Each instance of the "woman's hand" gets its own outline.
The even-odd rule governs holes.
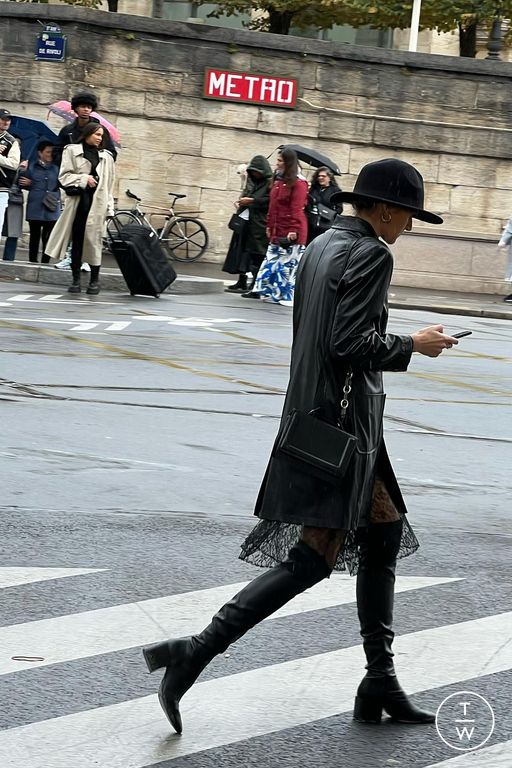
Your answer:
[[[97,186],[97,182],[95,178],[93,176],[89,175],[87,178],[87,186],[93,188]]]
[[[239,204],[243,206],[247,206],[252,204],[254,202],[254,198],[248,197],[241,197],[239,200]]]
[[[458,340],[450,336],[443,334],[443,325],[437,325],[424,328],[412,334],[411,337],[413,341],[413,351],[418,352],[423,355],[430,357],[437,357],[442,353],[444,349],[450,349],[454,345],[458,344]]]
[[[22,187],[28,187],[32,184],[32,180],[26,177],[22,176],[18,178],[18,184]]]
[[[295,232],[289,232],[287,235],[287,239],[291,242],[293,242],[297,240],[297,233]]]
[[[271,236],[271,229],[268,227],[266,227],[265,231],[267,240],[269,240],[270,242]]]

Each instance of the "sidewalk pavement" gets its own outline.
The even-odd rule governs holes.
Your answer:
[[[503,296],[463,293],[391,285],[389,296],[389,304],[392,308],[431,311],[436,313],[512,320],[512,304],[503,303]],[[236,281],[236,276],[231,276],[221,271],[221,265],[217,263],[200,262],[188,264],[176,262],[173,264],[179,276],[167,292],[177,294],[203,294],[224,292],[224,287]],[[66,285],[70,282],[70,270],[56,270],[54,266],[28,264],[26,249],[19,248],[16,262],[0,262],[0,281],[13,280],[18,279],[25,282],[40,282],[45,284]],[[104,290],[127,292],[126,285],[112,256],[108,253],[104,258],[101,274],[101,282]]]

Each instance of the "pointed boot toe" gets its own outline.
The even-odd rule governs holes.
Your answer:
[[[179,709],[179,698],[176,698],[176,693],[172,681],[172,675],[166,672],[159,688],[158,696],[161,707],[165,714],[169,722],[178,735],[182,734],[183,728],[181,715]]]
[[[159,700],[162,708],[173,728],[178,734],[182,734],[182,721],[179,709],[179,704],[182,697],[195,682],[214,654],[206,650],[196,638],[195,636],[155,644],[143,648],[143,654],[147,665],[150,672],[165,666],[166,670],[159,689]]]

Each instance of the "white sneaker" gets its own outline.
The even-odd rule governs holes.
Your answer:
[[[55,264],[55,268],[60,269],[71,269],[71,257],[67,255],[64,259],[59,262]]]
[[[291,300],[285,300],[283,299],[279,301],[279,304],[286,307],[293,308],[293,306],[294,302]]]
[[[81,271],[88,272],[92,271],[88,263],[84,262],[83,262],[81,267]]]

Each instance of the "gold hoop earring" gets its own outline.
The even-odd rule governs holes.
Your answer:
[[[382,222],[387,224],[391,222],[392,219],[391,214],[388,214],[388,218],[385,218],[383,214],[381,214],[381,220]]]

